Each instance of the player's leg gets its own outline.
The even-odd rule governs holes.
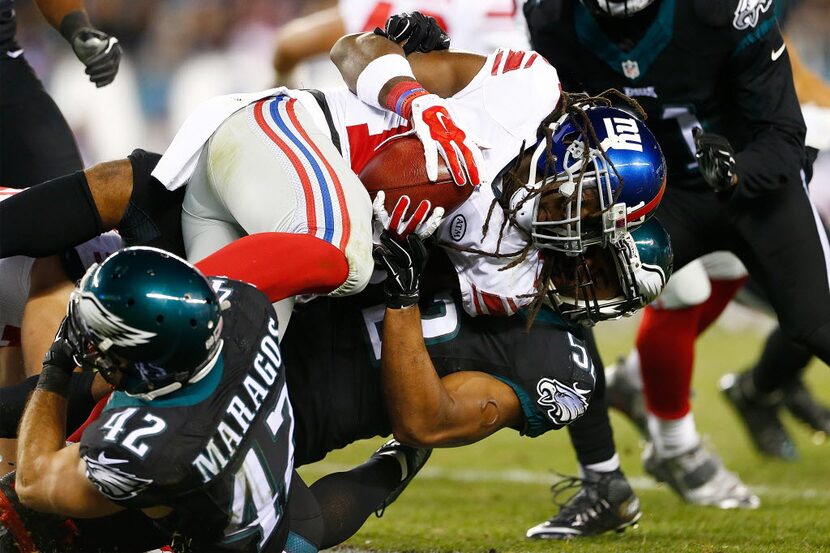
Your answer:
[[[734,230],[730,237],[736,254],[741,258],[772,304],[784,333],[826,363],[830,363],[830,261],[830,249],[824,228],[804,189],[796,186],[789,186],[748,206],[739,205],[731,206],[728,216]],[[758,393],[768,395],[783,388],[794,376],[788,371],[780,370],[760,382],[751,382]]]
[[[830,257],[826,233],[804,189],[793,185],[784,188],[747,206],[735,205],[730,208],[729,217],[734,229],[731,237],[734,250],[742,259],[776,312],[784,335],[827,363],[830,358],[830,291],[827,262]],[[747,427],[756,447],[777,456],[792,457],[793,453],[781,447],[780,432],[781,424],[777,414],[786,387],[797,381],[801,364],[785,363],[774,367],[770,364],[763,373],[747,372],[740,375],[726,375],[721,382],[722,389]]]
[[[287,232],[312,236],[337,247],[345,257],[348,264],[348,273],[343,283],[330,293],[335,296],[356,293],[365,288],[374,266],[371,251],[371,206],[367,192],[324,130],[318,128],[311,116],[298,101],[283,95],[254,103],[229,118],[215,133],[208,147],[207,172],[212,189],[238,225],[248,234],[263,232]]]
[[[71,130],[54,102],[46,92],[23,55],[13,58],[4,53],[0,58],[0,80],[3,84],[3,92],[0,96],[0,186],[25,188],[74,171],[82,169],[83,165]]]
[[[31,269],[29,291],[22,317],[21,336],[25,367],[27,376],[41,373],[43,357],[53,342],[57,330],[66,313],[69,296],[74,289],[74,284],[68,277],[60,260],[57,256],[35,259]]]
[[[637,523],[641,515],[639,501],[621,470],[619,458],[616,451],[606,403],[604,368],[591,331],[585,331],[585,338],[594,366],[597,381],[591,401],[584,415],[568,426],[568,431],[580,465],[581,478],[567,478],[555,484],[552,488],[555,502],[560,494],[573,488],[578,489],[552,518],[527,530],[526,537],[540,539],[567,539],[575,537],[596,535],[611,530],[620,530]]]
[[[672,278],[670,289],[660,297],[641,325],[638,340],[638,358],[646,358],[649,365],[643,364],[642,377],[646,397],[649,444],[644,455],[645,470],[659,480],[667,483],[686,501],[693,504],[717,506],[723,508],[755,508],[761,503],[735,474],[725,469],[718,456],[703,446],[702,439],[696,428],[690,402],[691,381],[694,361],[694,344],[698,336],[713,323],[745,281],[745,269],[732,254],[717,252],[703,257],[700,261],[686,266]],[[644,335],[649,338],[646,348],[641,344]],[[651,349],[656,345],[663,345],[660,349]]]
[[[149,175],[160,157],[156,154],[136,150],[126,159],[102,163],[85,170],[65,175],[18,193],[0,203],[0,258],[21,255],[40,257],[57,254],[68,248],[84,242],[110,229],[117,228],[128,245],[147,244],[154,245],[176,252],[183,252],[179,217],[184,190],[170,192]]]
[[[392,438],[380,448],[364,463],[348,471],[330,474],[313,483],[310,488],[321,509],[324,522],[324,532],[320,544],[321,549],[332,547],[343,542],[357,532],[371,514],[377,512],[379,517],[387,507],[396,500],[427,461],[431,453],[431,449],[419,449],[403,445]]]
[[[791,414],[817,432],[830,433],[830,411],[815,398],[807,388],[803,380],[804,371],[813,357],[808,351],[784,335],[779,326],[771,332],[766,341],[759,360],[747,371],[753,373],[753,381],[759,382],[761,387],[767,387],[766,382],[779,380],[778,372],[784,372],[792,375],[792,379],[784,385],[782,405],[789,410]],[[777,455],[777,449],[761,448],[762,453]],[[779,405],[772,405],[769,410],[774,414],[778,409]]]
[[[242,235],[269,232],[290,233],[309,236],[305,246],[296,250],[293,255],[319,257],[335,254],[345,258],[347,270],[338,286],[329,291],[333,296],[359,292],[367,284],[374,266],[371,254],[371,207],[367,193],[325,133],[318,129],[301,104],[284,95],[254,103],[233,115],[220,126],[203,152],[188,188],[183,207],[183,228],[189,259],[198,260]],[[275,303],[283,336],[293,307],[294,297]]]

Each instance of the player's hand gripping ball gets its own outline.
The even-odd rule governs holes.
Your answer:
[[[430,181],[436,182],[439,155],[448,166],[455,183],[460,186],[471,183],[474,187],[483,183],[482,173],[484,161],[480,146],[461,129],[456,125],[447,108],[446,100],[434,94],[428,94],[415,98],[411,103],[411,115],[409,119],[417,136],[423,144],[426,172]]]
[[[412,201],[405,195],[398,200],[390,216],[383,206],[384,194],[381,190],[376,197],[373,206],[375,217],[376,245],[373,252],[375,259],[388,272],[384,287],[387,307],[398,310],[418,303],[420,290],[420,278],[426,266],[428,251],[423,241],[437,229],[443,216],[443,209],[439,207],[430,213],[432,204],[427,200],[421,201],[411,216],[407,218],[407,213]]]
[[[426,173],[424,161],[424,150],[419,140],[413,135],[404,135],[390,140],[383,144],[358,175],[373,200],[381,190],[385,193],[384,208],[391,213],[400,198],[406,194],[414,204],[427,199],[433,207],[442,207],[445,213],[451,213],[473,193],[474,188],[470,186],[456,186],[446,164],[438,159],[436,180],[432,183]]]

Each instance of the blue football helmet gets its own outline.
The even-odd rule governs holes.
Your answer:
[[[591,327],[598,322],[628,316],[652,302],[662,291],[671,275],[673,267],[673,254],[669,235],[657,219],[652,218],[634,230],[625,233],[622,239],[606,248],[592,246],[584,256],[579,256],[578,261],[568,256],[560,256],[567,274],[559,281],[568,283],[558,289],[552,281],[549,299],[555,309],[567,320]],[[613,266],[612,272],[616,275],[620,292],[617,296],[609,299],[600,299],[600,285],[608,289],[608,283],[601,282],[614,277],[601,274],[603,263],[595,260],[602,256],[610,256],[614,263],[604,262],[606,268]]]
[[[151,399],[174,391],[206,374],[215,365],[222,348],[221,332],[222,324],[219,301],[209,282],[194,266],[172,254],[151,247],[130,247],[116,252],[101,263],[90,267],[70,297],[68,316],[68,338],[77,362],[85,369],[96,370],[118,390],[147,399]]]
[[[559,182],[559,189],[535,195],[530,224],[532,238],[537,247],[576,255],[592,244],[608,245],[621,239],[625,232],[643,223],[659,205],[666,185],[666,166],[664,157],[655,137],[642,121],[624,110],[603,106],[588,108],[584,111],[593,128],[594,136],[588,131],[588,144],[583,140],[585,123],[578,115],[568,115],[553,125],[552,154],[555,166],[551,166],[545,139],[539,140],[532,157],[527,189],[531,190],[553,182]],[[540,206],[551,193],[562,198],[560,213],[551,218],[550,210],[545,210],[546,220],[540,220]],[[584,213],[589,207],[594,213]]]

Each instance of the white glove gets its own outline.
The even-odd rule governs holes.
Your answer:
[[[411,217],[406,218],[407,212],[411,202],[409,196],[405,195],[401,196],[395,206],[390,217],[384,206],[385,196],[384,191],[379,191],[373,202],[373,243],[379,244],[379,238],[383,230],[387,229],[400,238],[405,238],[409,235],[415,233],[420,239],[425,239],[434,233],[442,221],[444,211],[443,207],[437,207],[430,213],[432,203],[428,200],[422,200],[417,207]]]
[[[434,94],[426,94],[413,100],[411,106],[411,122],[414,130],[424,147],[427,175],[430,181],[436,181],[438,173],[438,153],[443,158],[456,184],[460,186],[469,183],[476,186],[483,182],[482,173],[484,161],[480,146],[455,124],[447,109],[445,100]]]

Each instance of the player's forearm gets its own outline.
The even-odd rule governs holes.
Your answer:
[[[48,458],[65,446],[65,424],[67,400],[59,394],[38,389],[33,393],[24,412],[19,432],[17,478],[17,490],[23,504],[39,510],[48,510],[48,495],[44,491],[49,489],[52,478],[48,470]]]
[[[357,93],[357,79],[372,61],[386,55],[398,55],[409,64],[409,69],[417,82],[427,91],[444,98],[451,97],[469,83],[482,67],[487,57],[476,54],[443,50],[424,53],[416,52],[405,58],[402,47],[390,40],[372,33],[345,35],[332,48],[330,55],[350,90]],[[384,105],[387,96],[395,85],[407,79],[411,80],[413,76],[397,76],[389,74],[389,79],[381,89],[377,99],[380,105]]]
[[[449,418],[452,400],[443,385],[428,354],[422,334],[420,311],[417,306],[401,309],[387,309],[385,314],[381,360],[381,378],[387,410],[395,436],[400,440],[415,445],[423,445],[439,440]]]
[[[800,172],[803,164],[804,138],[803,130],[792,127],[771,127],[758,134],[748,146],[736,154],[738,180],[736,193],[746,198],[754,198],[761,197],[785,186],[800,185]]]
[[[373,61],[385,55],[393,54],[405,57],[402,47],[390,40],[372,33],[357,33],[343,36],[335,43],[330,52],[330,58],[337,68],[350,90],[356,92],[358,78],[365,68]]]
[[[274,68],[278,74],[284,76],[291,72],[300,63],[311,56],[328,53],[338,39],[344,35],[345,29],[338,8],[335,6],[292,21],[279,30],[277,37],[273,61]]]
[[[63,18],[68,14],[76,11],[85,13],[84,4],[82,0],[35,0],[38,7],[46,19],[52,27],[59,31]]]

